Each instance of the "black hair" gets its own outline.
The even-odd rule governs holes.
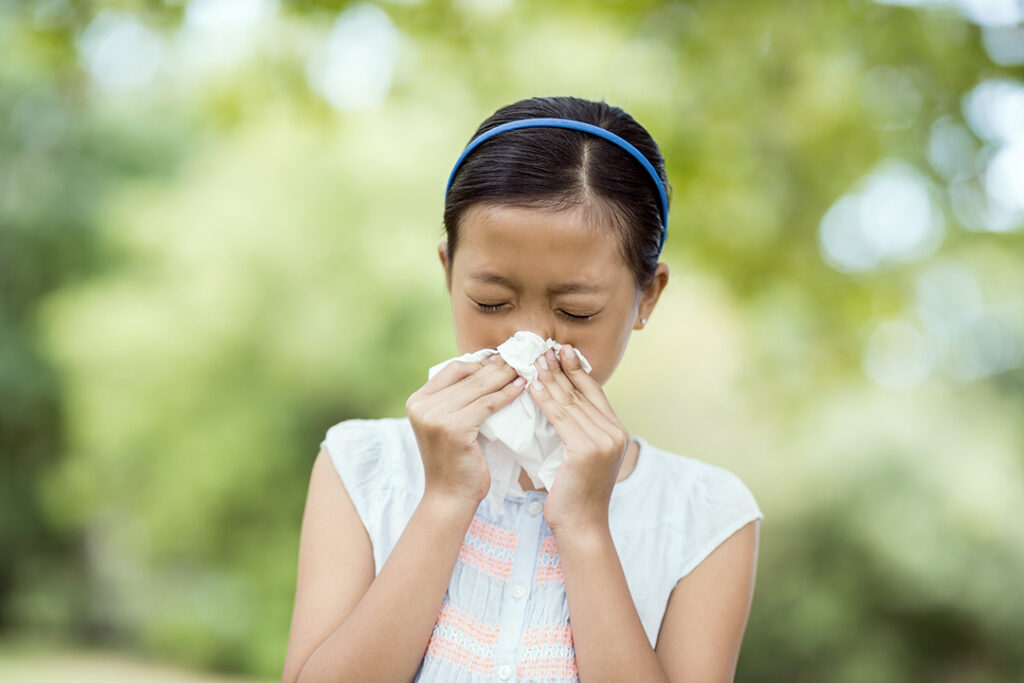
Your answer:
[[[580,207],[596,220],[609,224],[617,232],[621,253],[639,289],[650,283],[658,260],[662,231],[659,194],[648,172],[627,152],[616,144],[584,131],[546,127],[533,127],[503,132],[477,146],[463,161],[452,182],[445,200],[444,217],[450,267],[457,246],[461,219],[468,208],[478,203],[558,210]],[[534,97],[499,108],[480,125],[472,139],[501,124],[527,118],[547,117],[572,119],[598,126],[618,135],[637,148],[652,163],[668,193],[670,188],[659,148],[646,129],[619,107],[575,97]]]

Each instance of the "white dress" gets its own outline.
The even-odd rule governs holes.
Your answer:
[[[546,492],[528,491],[523,496],[506,495],[502,516],[485,499],[478,509],[468,530],[416,681],[473,682],[499,680],[568,682],[578,680],[568,611],[556,545],[542,514]],[[677,581],[691,571],[723,541],[748,522],[764,518],[751,492],[737,476],[724,468],[657,449],[636,436],[640,449],[635,471],[615,485],[610,502],[610,529],[633,600],[651,645],[655,645],[669,596]],[[381,570],[423,494],[423,466],[408,418],[375,420],[348,420],[330,427],[323,442],[372,542],[376,572]]]

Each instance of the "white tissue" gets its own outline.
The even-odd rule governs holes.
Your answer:
[[[503,499],[508,492],[522,496],[524,492],[519,483],[520,469],[525,470],[534,486],[550,489],[562,460],[561,439],[525,388],[513,401],[483,422],[480,428],[478,440],[491,474],[491,487],[487,496],[499,514],[503,514]],[[427,377],[432,378],[449,363],[455,361],[478,361],[497,353],[521,376],[527,380],[527,388],[537,377],[536,359],[549,348],[559,351],[562,345],[550,339],[544,340],[531,331],[519,331],[495,349],[485,349],[450,359],[430,368]],[[574,349],[584,370],[589,373],[591,369],[589,362],[578,350]]]

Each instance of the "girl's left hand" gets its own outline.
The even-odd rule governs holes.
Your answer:
[[[607,529],[609,503],[623,457],[630,442],[630,435],[618,418],[599,384],[581,366],[577,356],[570,346],[564,345],[557,358],[551,349],[537,360],[538,378],[531,384],[530,393],[563,442],[563,460],[545,503],[545,519],[556,536],[561,530]]]

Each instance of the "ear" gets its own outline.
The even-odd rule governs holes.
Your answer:
[[[441,241],[438,246],[438,253],[440,261],[444,270],[445,276],[446,287],[449,293],[451,292],[450,265],[448,254],[448,243],[445,241]]]
[[[648,321],[655,306],[668,282],[669,274],[669,267],[664,263],[658,263],[651,281],[639,294],[640,301],[636,318],[633,329],[638,330],[642,329]]]

